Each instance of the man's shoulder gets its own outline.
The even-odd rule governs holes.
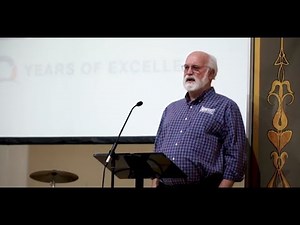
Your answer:
[[[186,99],[184,98],[180,99],[174,101],[170,103],[169,104],[167,107],[172,107],[184,104],[186,103]]]
[[[231,104],[236,105],[238,104],[231,98],[225,95],[219,93],[215,93],[214,97],[215,99],[225,103],[227,104]]]

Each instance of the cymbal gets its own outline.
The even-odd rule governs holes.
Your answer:
[[[59,183],[65,183],[72,182],[78,179],[78,176],[75,174],[69,172],[58,170],[42,170],[44,171],[40,171],[34,172],[30,174],[30,178],[31,178],[38,181],[50,183],[50,182]]]

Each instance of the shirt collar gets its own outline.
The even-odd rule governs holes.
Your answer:
[[[191,102],[191,100],[189,96],[188,91],[185,95],[186,102],[189,104],[190,103],[194,102],[197,103],[201,101],[207,96],[211,95],[211,94],[215,93],[214,87],[210,87],[210,88],[206,90],[199,96],[193,101]]]

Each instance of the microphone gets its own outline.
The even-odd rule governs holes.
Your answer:
[[[115,153],[115,150],[117,146],[122,132],[132,112],[134,108],[138,106],[138,107],[142,105],[143,103],[144,102],[140,101],[136,103],[131,109],[123,125],[117,138],[108,154],[108,155],[106,159],[105,167],[107,167],[107,166],[111,159],[113,154]]]

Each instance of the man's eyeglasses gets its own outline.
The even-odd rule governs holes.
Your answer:
[[[204,66],[192,65],[191,66],[187,65],[183,65],[182,68],[184,72],[186,72],[191,68],[192,71],[195,72],[199,72],[204,68],[209,68],[208,66]]]

